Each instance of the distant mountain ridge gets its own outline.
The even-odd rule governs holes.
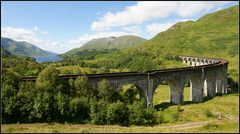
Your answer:
[[[50,52],[42,49],[32,44],[25,41],[16,41],[12,39],[4,37],[1,37],[1,46],[9,52],[16,55],[23,56],[31,56],[29,57],[37,56],[41,56],[56,55],[56,53]]]
[[[123,35],[125,36],[114,37],[114,36],[102,38],[93,39],[89,41],[79,48],[76,48],[69,51],[63,54],[64,55],[73,55],[81,51],[94,49],[94,50],[111,49],[121,49],[131,47],[140,44],[144,43],[147,40],[145,39],[137,36],[131,35]]]

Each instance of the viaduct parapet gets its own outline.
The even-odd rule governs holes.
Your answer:
[[[152,105],[153,96],[158,85],[162,84],[163,80],[167,82],[170,88],[170,102],[174,104],[183,104],[183,97],[185,82],[189,80],[190,82],[190,100],[194,102],[202,102],[204,96],[214,97],[216,93],[221,94],[227,94],[227,83],[228,77],[227,73],[228,67],[228,61],[223,59],[211,58],[202,57],[184,56],[179,56],[180,60],[185,64],[189,65],[191,67],[177,68],[158,70],[154,70],[143,72],[133,72],[115,73],[93,74],[88,74],[84,75],[88,78],[89,83],[93,86],[96,87],[101,80],[106,79],[114,89],[118,90],[121,87],[126,84],[134,84],[137,88],[139,92],[140,97],[145,99],[148,106]],[[64,79],[75,79],[78,77],[83,75],[61,75],[60,77]],[[22,78],[22,80],[27,81],[35,81],[37,77],[31,76],[27,76]]]

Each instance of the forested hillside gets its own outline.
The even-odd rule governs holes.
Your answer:
[[[42,49],[37,47],[34,45],[24,41],[16,41],[9,38],[6,38],[2,37],[1,40],[1,46],[11,53],[16,55],[23,56],[45,56],[49,55],[54,54],[54,53],[46,51]]]

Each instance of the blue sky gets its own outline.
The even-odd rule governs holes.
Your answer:
[[[130,2],[120,1],[107,1],[69,2],[65,1],[57,2],[47,2],[43,1],[33,2],[13,2],[10,1],[6,2],[1,2],[1,16],[2,14],[1,33],[3,37],[8,37],[20,41],[27,41],[45,50],[46,50],[58,53],[63,53],[74,48],[79,47],[88,41],[94,38],[113,36],[118,36],[130,34],[139,36],[148,39],[152,38],[158,33],[164,31],[175,23],[180,21],[195,20],[208,13],[212,12],[238,4],[238,2],[210,2],[206,1],[192,2],[170,2],[160,1],[150,2],[144,1],[140,2],[134,1]]]

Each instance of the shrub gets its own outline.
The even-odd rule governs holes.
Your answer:
[[[144,108],[143,117],[144,119],[143,124],[150,125],[156,124],[157,123],[156,116],[156,112],[154,108],[146,108],[145,110]]]
[[[118,101],[118,102],[110,104],[107,109],[107,120],[109,124],[117,124],[125,126],[128,126],[129,124],[129,110],[127,106],[122,102]]]
[[[46,92],[42,93],[43,92],[39,92],[36,97],[34,101],[33,110],[31,113],[30,119],[36,119],[36,121],[43,121],[48,120],[46,121],[51,121],[55,115],[56,110],[54,104],[55,102],[54,97],[53,95]]]
[[[144,116],[143,118],[143,113],[145,106],[145,102],[141,101],[137,102],[135,102],[131,105],[127,106],[129,107],[129,116],[130,124],[139,125],[143,124]]]
[[[90,115],[90,106],[87,98],[83,97],[81,98],[75,98],[71,100],[70,101],[70,107],[69,114],[72,118],[74,122],[78,122],[82,123],[88,119],[89,119]]]
[[[67,121],[68,119],[68,115],[67,117],[70,108],[69,107],[69,100],[68,96],[60,92],[55,96],[57,110],[59,115],[57,118],[59,121]]]
[[[90,114],[91,118],[91,121],[93,124],[102,125],[107,123],[107,118],[106,120],[107,112],[107,106],[104,102],[104,101],[101,100],[97,102],[94,100],[92,100],[91,103],[91,110],[90,108],[91,112]]]
[[[207,109],[206,111],[205,109],[204,115],[208,118],[215,117],[214,114]]]

